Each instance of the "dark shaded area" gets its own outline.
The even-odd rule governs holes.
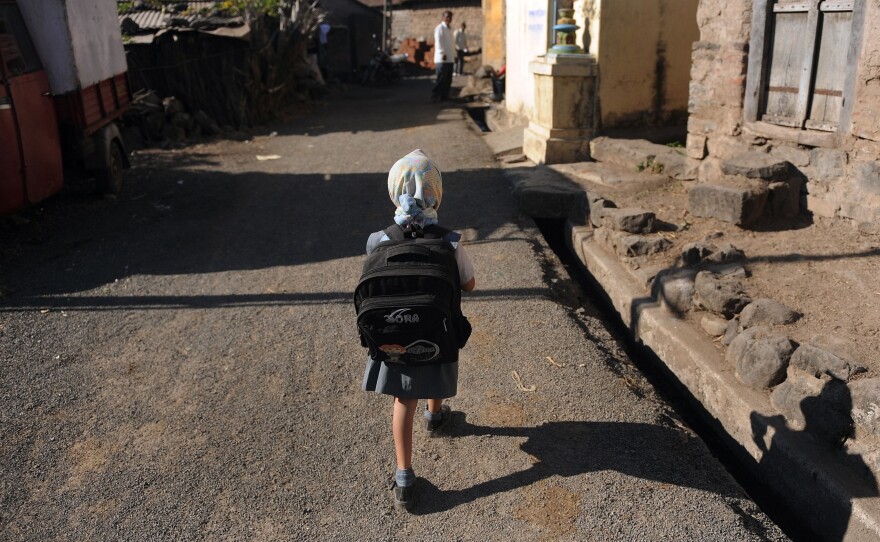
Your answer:
[[[363,255],[368,235],[391,224],[394,209],[386,196],[386,174],[308,174],[231,173],[216,171],[168,170],[160,166],[147,170],[149,182],[133,183],[118,203],[74,195],[51,200],[26,224],[5,220],[0,227],[0,263],[0,282],[8,295],[0,301],[0,307],[29,306],[26,298],[84,291],[135,274],[168,275],[291,266]],[[452,229],[475,228],[480,241],[500,227],[509,217],[473,216],[466,201],[478,192],[489,199],[506,188],[489,180],[490,172],[461,170],[444,173],[444,225]],[[348,202],[346,214],[363,218],[340,229],[311,227],[327,221],[328,204],[340,194],[371,194]],[[211,162],[208,156],[195,156],[188,163]],[[172,299],[159,304],[177,304]],[[303,237],[302,231],[315,232]]]
[[[486,110],[489,108],[481,107],[467,107],[467,113],[483,133],[491,131],[487,124],[486,119]]]
[[[800,480],[807,479],[814,483],[817,477],[804,474],[796,480],[784,474],[792,469],[792,450],[818,445],[826,448],[833,453],[835,462],[851,475],[847,488],[854,498],[878,496],[878,486],[876,480],[859,454],[848,454],[842,448],[843,441],[852,436],[853,426],[849,426],[847,434],[840,435],[838,427],[828,428],[826,421],[827,400],[837,405],[843,399],[840,408],[847,413],[851,410],[852,402],[849,390],[843,382],[831,379],[827,382],[818,396],[803,399],[800,405],[806,424],[802,431],[792,430],[782,415],[767,416],[754,411],[750,416],[754,443],[764,453],[757,468],[770,480],[778,498],[792,501],[800,508],[809,506],[810,513],[795,532],[802,540],[815,539],[817,534],[824,540],[835,542],[844,540],[852,512],[852,502],[842,503],[833,496],[826,494],[818,483],[813,487],[806,487]],[[769,445],[765,443],[765,436],[770,426],[775,430]]]

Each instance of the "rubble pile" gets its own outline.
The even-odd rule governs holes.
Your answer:
[[[175,147],[190,141],[196,141],[206,137],[222,136],[239,140],[247,139],[248,135],[244,132],[236,129],[230,125],[221,125],[202,109],[187,108],[183,102],[175,97],[161,98],[155,91],[141,91],[135,94],[132,107],[123,119],[125,140],[130,148],[149,146]]]
[[[853,381],[853,377],[868,370],[848,351],[846,342],[829,335],[816,335],[806,342],[798,343],[786,334],[785,327],[799,321],[803,314],[772,299],[751,297],[743,281],[750,276],[746,254],[731,243],[719,243],[720,232],[700,241],[684,245],[671,266],[641,269],[646,256],[670,250],[674,245],[666,236],[678,226],[657,221],[653,212],[634,208],[617,208],[613,201],[597,196],[588,196],[589,222],[594,227],[594,238],[640,274],[653,299],[681,318],[690,313],[699,323],[702,330],[725,347],[724,357],[739,381],[750,388],[768,393],[770,402],[794,429],[805,431],[826,444],[837,445],[859,433],[880,435],[880,427],[872,405],[880,404],[880,378],[866,378]],[[812,425],[805,425],[803,407],[812,403],[820,415]]]

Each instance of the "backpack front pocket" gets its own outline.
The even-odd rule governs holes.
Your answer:
[[[393,297],[367,300],[362,306],[357,318],[358,327],[362,338],[367,344],[372,359],[397,363],[414,364],[438,363],[457,360],[457,349],[450,327],[451,318],[449,312],[441,309],[429,299],[432,296],[419,296],[423,299],[415,299],[411,296],[406,296],[405,305],[400,302],[404,301]]]

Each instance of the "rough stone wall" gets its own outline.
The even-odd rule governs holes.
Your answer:
[[[690,157],[702,160],[699,177],[700,182],[710,182],[720,174],[720,162],[749,151],[758,150],[788,160],[808,178],[802,200],[814,216],[851,218],[863,230],[880,233],[880,100],[880,0],[867,0],[862,48],[856,82],[852,135],[844,135],[837,146],[823,148],[798,143],[749,130],[745,125],[743,111],[753,0],[701,0],[697,15],[701,38],[693,45],[690,91],[687,151]]]
[[[697,19],[700,30],[700,40],[693,45],[688,109],[689,113],[689,133],[707,139],[739,135],[742,119],[743,97],[747,64],[747,53],[751,15],[751,0],[701,0],[697,13]]]
[[[463,20],[467,24],[468,40],[469,48],[475,49],[481,47],[483,28],[483,16],[481,7],[479,3],[474,6],[467,6],[413,9],[397,8],[393,11],[392,20],[392,35],[398,43],[404,39],[409,38],[423,39],[432,45],[434,41],[433,35],[435,27],[441,22],[443,12],[448,9],[453,12],[452,29],[457,30]]]
[[[880,141],[880,81],[880,6],[878,0],[869,0],[867,8],[864,26],[864,38],[856,86],[856,101],[854,106],[853,123],[853,133],[859,137],[873,141]]]

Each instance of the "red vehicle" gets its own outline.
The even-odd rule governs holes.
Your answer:
[[[126,65],[114,2],[95,0],[0,0],[0,214],[8,214],[40,201],[59,191],[63,185],[64,171],[76,168],[95,176],[101,191],[115,193],[121,189],[124,169],[129,166],[122,138],[116,122],[131,104],[131,95],[126,76]]]

